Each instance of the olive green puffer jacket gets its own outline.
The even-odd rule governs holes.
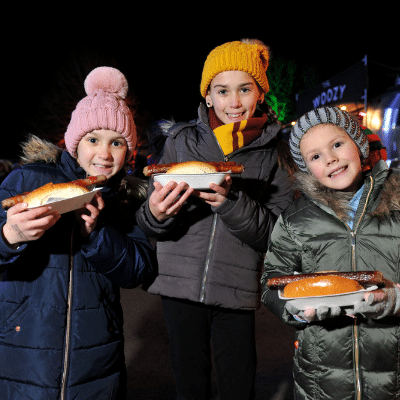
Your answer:
[[[365,177],[363,193],[355,217],[352,230],[346,222],[348,199],[340,198],[337,192],[321,187],[311,176],[303,174],[302,196],[284,211],[279,218],[272,234],[271,241],[265,260],[265,268],[262,278],[262,301],[272,312],[286,323],[296,327],[295,336],[296,347],[293,365],[295,384],[295,398],[311,400],[392,400],[400,398],[400,317],[391,317],[375,320],[362,317],[352,318],[345,315],[309,324],[296,321],[284,308],[284,301],[279,299],[276,290],[268,290],[266,280],[274,276],[291,274],[295,272],[308,273],[325,270],[349,271],[380,270],[385,278],[396,282],[400,282],[400,171],[388,169],[384,162],[380,161]]]

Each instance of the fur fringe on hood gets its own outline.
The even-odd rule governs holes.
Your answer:
[[[29,135],[26,142],[21,143],[22,150],[21,163],[25,164],[38,162],[55,163],[63,150],[57,146],[50,142],[44,139],[38,137],[34,135]]]
[[[349,204],[355,193],[353,192],[340,192],[323,186],[316,178],[309,174],[304,172],[296,172],[294,176],[296,188],[308,197],[329,207],[334,211],[338,218],[344,222],[348,221],[348,217],[350,209]],[[385,182],[379,200],[378,207],[369,216],[383,218],[389,215],[393,211],[400,211],[400,173],[392,173],[390,172],[388,178]]]
[[[353,193],[339,192],[336,190],[325,187],[313,176],[307,173],[298,171],[294,174],[296,188],[308,197],[329,207],[333,210],[339,219],[343,221],[347,221],[350,209],[349,202],[355,194]]]
[[[383,189],[380,198],[379,204],[375,211],[370,216],[374,216],[383,217],[389,215],[393,211],[400,211],[400,174],[396,173],[390,173],[389,178],[385,181]]]
[[[29,135],[26,142],[21,143],[22,150],[22,154],[20,159],[22,164],[35,163],[35,162],[56,163],[64,150],[47,140],[38,137],[34,135]],[[147,195],[148,181],[143,179],[129,175],[127,175],[122,179],[119,191],[120,196],[124,197],[126,202],[128,198],[134,200],[134,203],[141,203],[146,199]],[[126,193],[123,196],[122,193]]]

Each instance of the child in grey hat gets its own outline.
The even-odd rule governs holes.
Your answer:
[[[311,111],[302,116],[292,130],[290,138],[291,153],[300,171],[295,175],[302,195],[280,215],[272,234],[271,244],[265,258],[262,286],[262,301],[272,312],[286,323],[295,327],[295,349],[294,360],[295,398],[326,400],[362,399],[393,400],[399,392],[399,375],[400,355],[398,351],[400,344],[399,326],[400,320],[399,264],[400,222],[400,172],[391,169],[380,159],[371,170],[364,171],[363,166],[368,157],[369,149],[366,134],[350,114],[336,107],[323,107]],[[294,307],[290,301],[280,298],[277,291],[269,288],[267,284],[268,279],[276,276],[331,271],[349,272],[380,270],[384,276],[384,286],[374,290],[365,291],[356,301],[349,301],[344,307],[334,306],[327,301],[307,304],[307,299],[302,307]]]

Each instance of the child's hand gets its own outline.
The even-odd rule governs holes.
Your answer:
[[[59,220],[60,216],[59,212],[52,212],[51,206],[43,206],[31,210],[27,210],[27,203],[19,203],[7,210],[7,221],[3,227],[3,236],[9,246],[13,247],[23,242],[33,241],[38,239]]]
[[[232,184],[232,180],[231,175],[227,174],[224,181],[223,181],[220,186],[213,183],[210,184],[210,189],[212,189],[215,193],[204,192],[200,191],[195,191],[193,194],[202,199],[208,204],[214,207],[220,206],[226,199],[229,193]]]
[[[374,319],[380,319],[389,316],[400,316],[400,290],[399,285],[389,280],[385,280],[385,287],[372,291],[364,293],[363,299],[355,304],[353,313],[356,314],[358,313],[363,315],[364,317]]]
[[[175,215],[179,212],[187,198],[193,193],[194,189],[187,186],[187,184],[183,182],[177,183],[173,181],[169,181],[164,187],[158,182],[154,182],[154,190],[149,199],[149,207],[151,212],[156,219],[161,222]]]
[[[325,320],[325,319],[339,316],[341,313],[341,308],[338,306],[329,307],[325,306],[320,306],[316,308],[310,307],[306,307],[302,312],[295,307],[288,301],[285,306],[287,311],[294,316],[294,318],[300,321],[309,323],[312,322]]]
[[[87,237],[93,232],[96,227],[98,217],[102,209],[104,208],[105,204],[100,192],[97,192],[93,199],[91,203],[86,204],[85,207],[75,211],[75,214],[79,223],[81,227],[80,232],[83,237]]]

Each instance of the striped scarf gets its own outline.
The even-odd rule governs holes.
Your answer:
[[[227,155],[240,148],[249,144],[259,137],[261,134],[268,117],[265,113],[260,117],[254,117],[248,120],[245,120],[228,124],[222,124],[215,114],[214,110],[210,107],[209,116],[210,125],[221,148],[224,154]]]

